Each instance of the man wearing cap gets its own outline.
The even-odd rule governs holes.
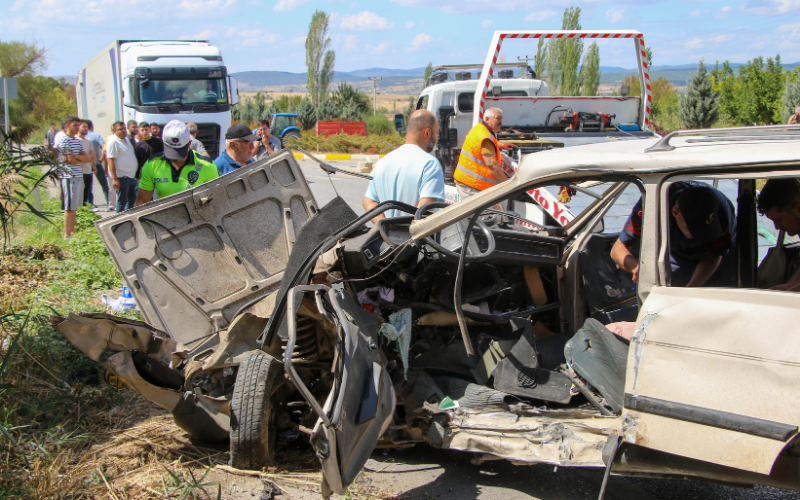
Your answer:
[[[736,251],[731,251],[736,245],[734,206],[731,201],[720,191],[704,183],[692,181],[674,183],[669,190],[669,240],[671,272],[671,286],[699,287],[704,286],[735,286],[737,280],[736,265]],[[639,268],[638,256],[642,225],[642,200],[639,199],[611,251],[611,256],[619,268],[633,274],[633,280],[638,282]]]
[[[162,133],[164,148],[163,152],[155,155],[146,162],[143,168],[136,203],[136,207],[152,200],[153,191],[157,191],[158,199],[195,187],[219,176],[216,166],[212,163],[203,159],[194,151],[190,149],[191,137],[188,127],[184,123],[174,119],[163,128]]]
[[[213,161],[218,169],[220,176],[224,175],[233,171],[254,161],[253,156],[253,142],[260,139],[244,124],[236,124],[228,129],[226,136],[226,150]]]

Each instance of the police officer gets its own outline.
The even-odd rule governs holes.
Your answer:
[[[219,177],[217,167],[209,161],[203,159],[194,152],[190,147],[192,137],[186,124],[177,120],[173,120],[162,129],[162,137],[165,151],[150,158],[143,166],[136,204],[138,206],[151,201],[155,190],[159,199],[192,188],[215,178]]]
[[[735,248],[736,242],[736,221],[732,202],[720,191],[704,183],[692,181],[674,183],[669,190],[669,239],[671,274],[670,286],[698,287],[703,286],[735,286],[737,281]],[[639,266],[638,254],[642,227],[642,200],[639,199],[611,251],[611,256],[619,268],[633,274],[633,280],[638,282]]]

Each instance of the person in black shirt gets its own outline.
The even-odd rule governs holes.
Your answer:
[[[670,213],[669,222],[669,240],[671,275],[670,286],[698,287],[703,286],[736,286],[737,280],[735,248],[736,243],[735,212],[732,202],[720,191],[704,183],[693,181],[673,183],[669,192]],[[620,268],[633,274],[633,280],[638,282],[639,264],[638,256],[642,225],[642,200],[639,199],[611,251],[611,257]]]
[[[150,125],[146,122],[141,122],[139,125],[140,141],[137,142],[135,146],[135,150],[138,166],[136,177],[137,179],[141,177],[141,172],[144,165],[151,157],[162,152],[163,152],[163,141],[155,137],[151,136],[150,131],[151,130]]]

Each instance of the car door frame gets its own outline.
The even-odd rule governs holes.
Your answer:
[[[669,212],[667,187],[674,182],[704,177],[682,173],[671,177],[656,176],[646,181],[646,189],[640,270],[642,305],[629,351],[623,413],[623,435],[626,442],[677,455],[762,474],[769,474],[785,447],[797,437],[800,412],[784,402],[786,393],[797,394],[800,388],[800,347],[793,347],[790,334],[800,308],[800,295],[777,291],[742,288],[689,288],[667,287]],[[729,178],[770,176],[754,168],[748,172],[724,174]],[[763,317],[768,317],[772,328],[763,331]]]

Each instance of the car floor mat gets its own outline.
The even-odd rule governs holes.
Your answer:
[[[492,373],[494,380],[494,388],[505,393],[535,399],[559,403],[568,403],[571,398],[570,388],[572,384],[569,378],[564,374],[546,369],[539,364],[533,330],[529,323],[522,331],[520,338],[511,350],[497,365]]]
[[[626,363],[628,352],[628,343],[603,326],[599,321],[590,318],[585,321],[583,326],[567,343],[564,350],[565,357],[573,370],[604,396],[610,407],[618,412],[622,410],[625,384]]]
[[[433,377],[433,379],[444,394],[454,401],[458,401],[460,408],[475,409],[497,407],[504,407],[507,394],[485,386],[473,383],[467,380],[453,377]]]

